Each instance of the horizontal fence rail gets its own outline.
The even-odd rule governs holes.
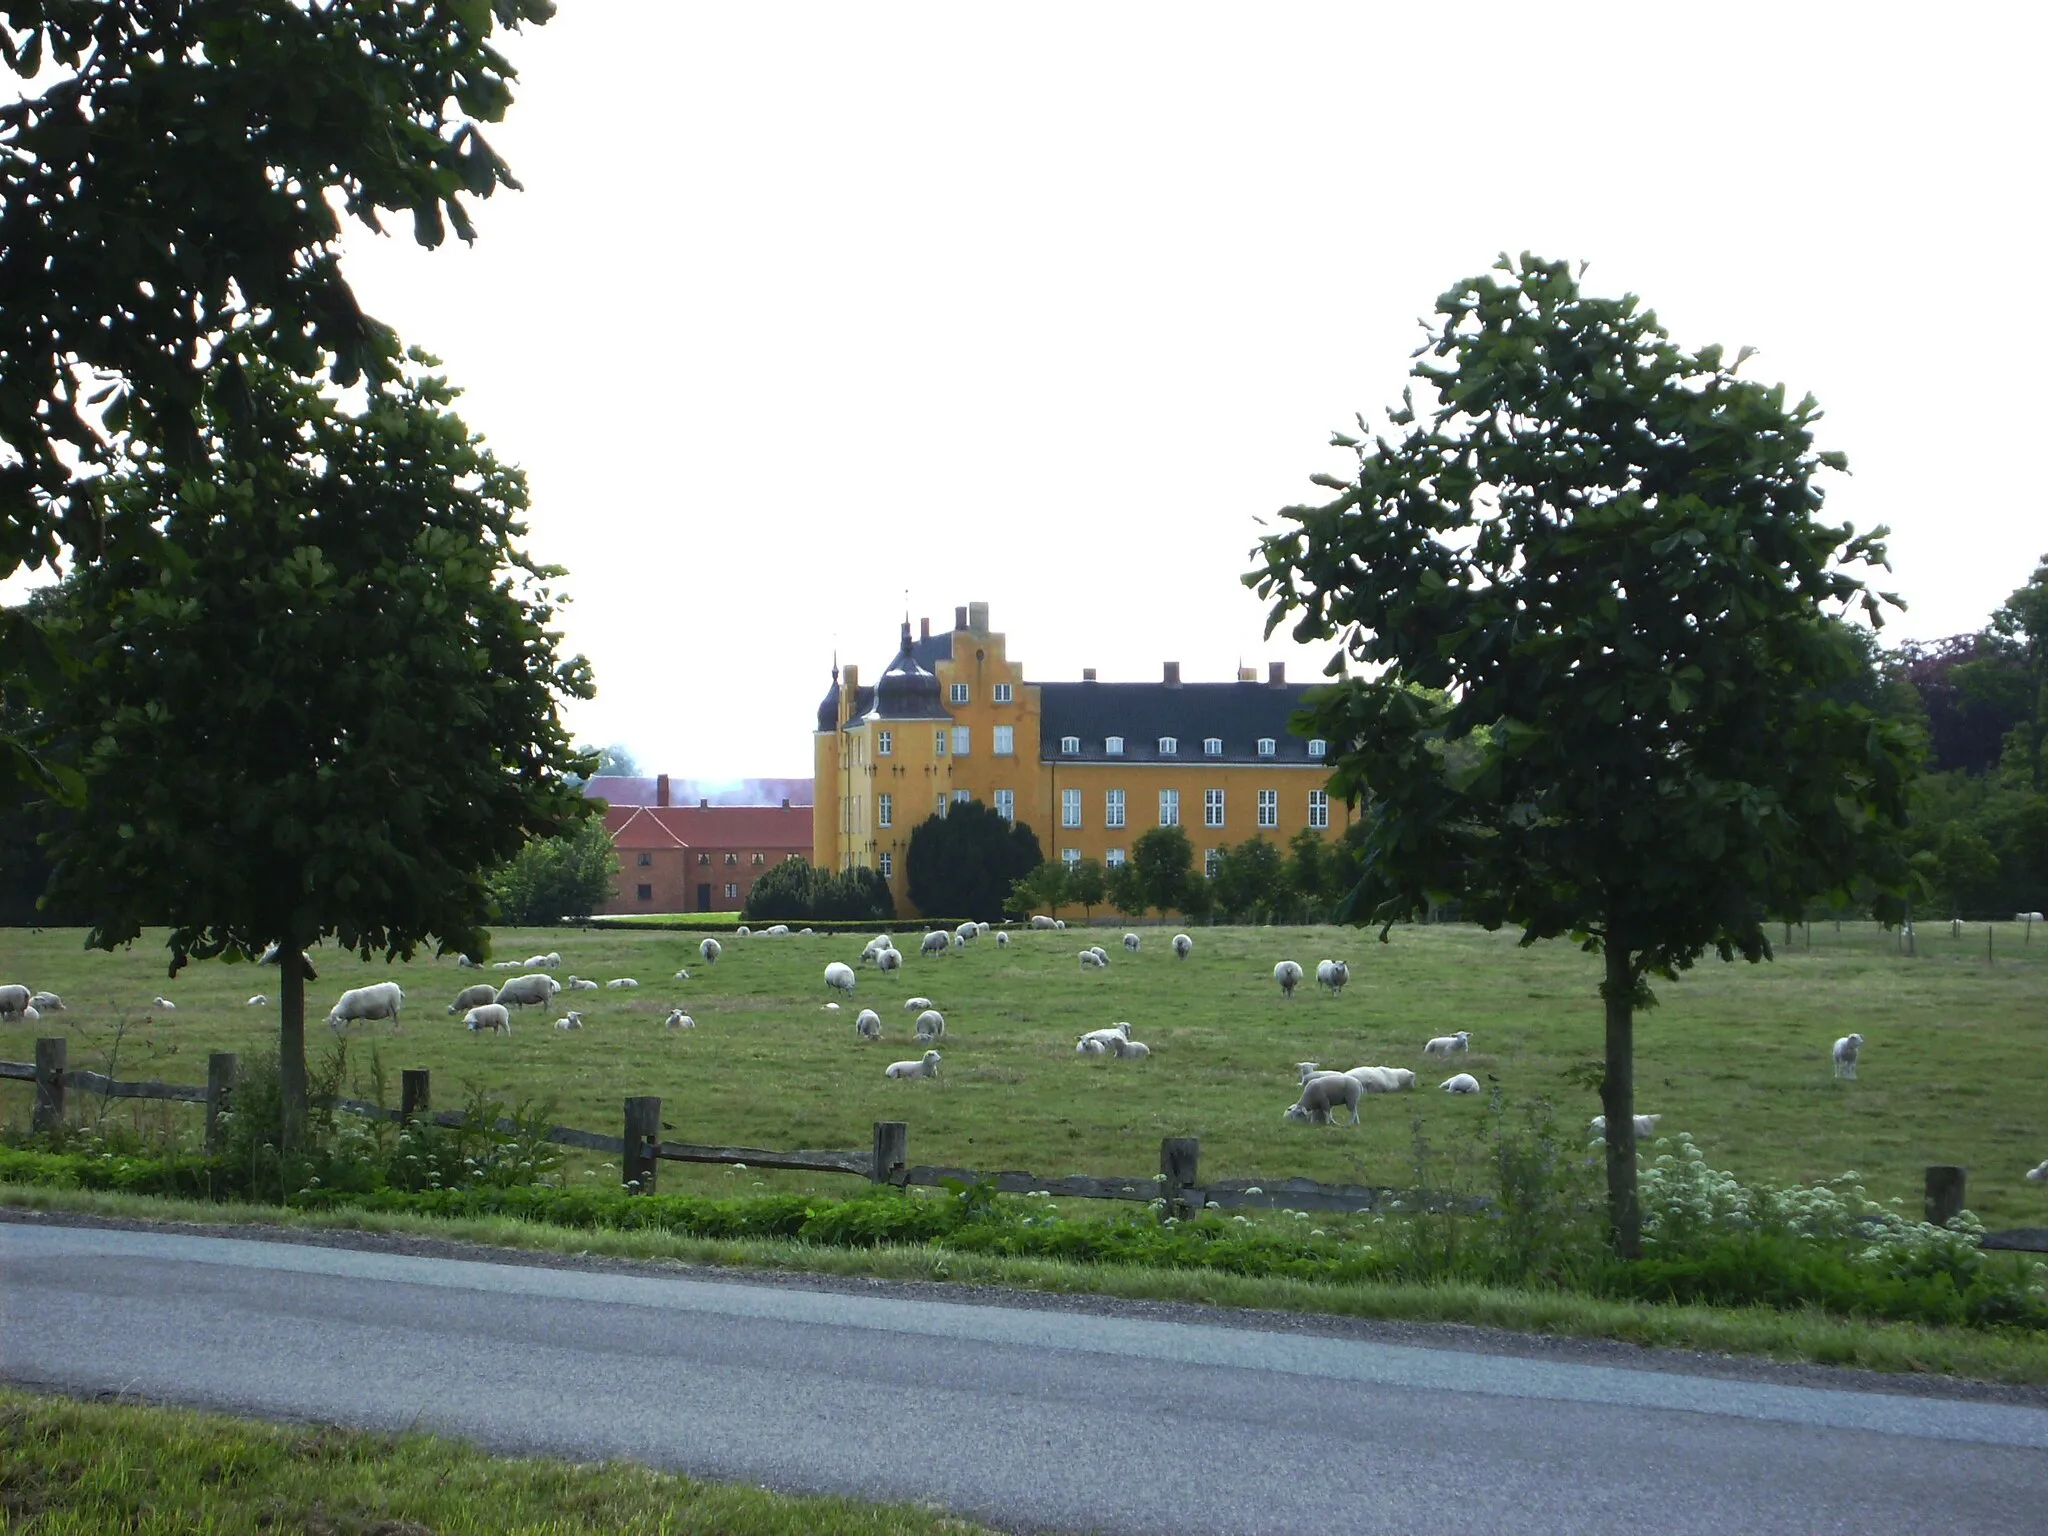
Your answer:
[[[1161,1204],[1167,1213],[1185,1215],[1210,1207],[1358,1214],[1390,1208],[1476,1213],[1492,1208],[1485,1197],[1313,1181],[1305,1178],[1199,1181],[1196,1138],[1166,1138],[1161,1147],[1161,1172],[1156,1176],[1043,1175],[1021,1170],[988,1171],[908,1162],[906,1122],[875,1122],[873,1149],[778,1149],[661,1141],[660,1099],[642,1096],[625,1100],[625,1135],[613,1136],[572,1127],[547,1126],[538,1133],[548,1142],[620,1157],[622,1182],[641,1194],[655,1191],[657,1163],[667,1161],[850,1175],[897,1187],[992,1184],[999,1193]],[[231,1097],[237,1071],[234,1053],[214,1053],[206,1086],[123,1080],[66,1065],[63,1037],[38,1039],[36,1063],[0,1061],[0,1078],[36,1084],[36,1128],[61,1125],[68,1087],[111,1098],[188,1102],[207,1106],[209,1150],[216,1145],[216,1119]],[[331,1101],[337,1112],[399,1123],[417,1121],[455,1129],[472,1124],[463,1112],[431,1111],[429,1073],[410,1068],[403,1073],[403,1103],[399,1109],[355,1098]],[[1940,1222],[1963,1207],[1963,1169],[1938,1165],[1927,1170],[1927,1217]],[[2048,1253],[2048,1227],[2024,1227],[1984,1233],[1980,1244],[1987,1249]],[[492,1127],[504,1135],[531,1132],[531,1126],[500,1116]]]

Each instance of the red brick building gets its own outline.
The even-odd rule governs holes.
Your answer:
[[[778,805],[714,805],[702,798],[697,805],[670,806],[666,775],[655,780],[654,805],[609,804],[604,821],[622,865],[610,900],[598,910],[605,914],[739,911],[755,881],[770,866],[792,856],[809,857],[812,845],[812,807],[785,799]]]

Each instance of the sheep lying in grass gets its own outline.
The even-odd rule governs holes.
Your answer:
[[[679,1008],[674,1008],[664,1021],[664,1026],[668,1028],[695,1028],[695,1020]]]
[[[1118,1038],[1110,1043],[1111,1053],[1119,1059],[1143,1059],[1149,1057],[1149,1047],[1145,1043]]]
[[[1274,980],[1280,986],[1284,997],[1290,999],[1302,980],[1304,975],[1301,965],[1292,961],[1283,961],[1276,964],[1273,971]]]
[[[1107,1054],[1107,1044],[1103,1039],[1083,1037],[1077,1041],[1076,1054],[1098,1056]]]
[[[1639,1139],[1653,1137],[1658,1123],[1661,1119],[1661,1114],[1634,1114],[1632,1118],[1636,1135]],[[1606,1118],[1604,1114],[1592,1117],[1591,1128],[1595,1137],[1604,1141]]]
[[[260,1007],[267,1006],[269,1001],[266,995],[259,993],[248,998],[245,1006]]]
[[[1319,1124],[1332,1124],[1331,1112],[1339,1103],[1350,1109],[1352,1126],[1359,1122],[1359,1102],[1364,1090],[1357,1079],[1343,1073],[1316,1073],[1302,1084],[1300,1099],[1283,1111],[1284,1118]]]
[[[824,968],[823,979],[827,988],[838,992],[845,996],[850,997],[856,986],[856,975],[853,968],[841,962],[831,962]]]
[[[926,1009],[917,1018],[915,1028],[916,1038],[921,1041],[934,1040],[944,1035],[946,1026],[944,1016],[935,1009]]]
[[[153,997],[153,1008],[162,1011],[176,1011],[177,1005],[171,1000],[161,995]],[[33,1009],[25,1009],[24,1012],[33,1013]]]
[[[903,1005],[904,1011],[919,1011],[932,1008],[934,1004],[930,998],[920,996],[907,999]]]
[[[2044,1160],[2040,1165],[2027,1171],[2024,1176],[2029,1182],[2042,1183],[2048,1183],[2048,1160]]]
[[[1469,1042],[1470,1036],[1468,1031],[1460,1031],[1452,1035],[1432,1038],[1424,1047],[1424,1054],[1433,1055],[1448,1055],[1454,1053],[1469,1051]]]
[[[605,984],[608,989],[635,989],[640,985],[637,979],[627,977],[612,979]]]
[[[873,1009],[863,1009],[856,1019],[856,1033],[858,1038],[869,1040],[880,1040],[882,1031],[879,1015]]]
[[[486,982],[462,988],[446,1011],[451,1015],[462,1014],[477,1006],[494,1003],[497,999],[497,989]]]
[[[464,1025],[471,1032],[491,1031],[510,1035],[510,1010],[502,1004],[492,1003],[470,1008],[464,1018]]]
[[[573,991],[586,990],[600,990],[600,985],[595,979],[581,978],[571,973],[567,981],[565,989]]]
[[[722,952],[722,947],[716,939],[707,937],[700,942],[699,949],[700,955],[707,965],[714,965]]]
[[[927,1078],[936,1077],[941,1057],[937,1050],[927,1050],[921,1059],[894,1062],[886,1068],[885,1077],[890,1079],[907,1078]]]
[[[478,962],[465,953],[458,953],[455,958],[455,963],[458,968],[471,969],[480,969]]]
[[[1839,1079],[1856,1080],[1858,1057],[1865,1038],[1858,1033],[1852,1033],[1837,1040],[1832,1049],[1833,1075]]]
[[[1439,1085],[1442,1090],[1454,1094],[1474,1094],[1479,1092],[1480,1085],[1472,1075],[1467,1073],[1459,1073]]]
[[[567,1012],[559,1019],[555,1021],[555,1026],[558,1030],[565,1031],[580,1030],[584,1028],[584,1021],[580,1012],[571,1010]]]
[[[1098,1054],[1111,1048],[1111,1042],[1118,1040],[1128,1041],[1131,1025],[1126,1021],[1121,1021],[1108,1027],[1088,1032],[1079,1037],[1078,1052],[1085,1054]],[[1101,1049],[1091,1052],[1086,1049],[1091,1041]]]
[[[1194,946],[1191,937],[1184,933],[1173,936],[1171,946],[1177,958],[1183,960],[1187,959]]]

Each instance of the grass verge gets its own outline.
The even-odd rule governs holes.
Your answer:
[[[92,1402],[0,1389],[0,1527],[26,1536],[115,1531],[138,1535],[267,1530],[323,1536],[454,1536],[458,1533],[732,1533],[747,1536],[835,1533],[972,1536],[984,1528],[912,1506],[776,1494],[753,1486],[707,1483],[626,1463],[574,1464],[549,1459],[493,1457],[461,1441],[419,1434],[396,1436],[320,1427],[270,1425],[182,1409]]]
[[[0,1206],[131,1219],[391,1234],[543,1252],[711,1266],[978,1285],[1402,1321],[1449,1323],[1903,1373],[1945,1375],[2017,1384],[2048,1385],[2048,1340],[2016,1333],[1861,1321],[1806,1311],[1652,1303],[1472,1284],[1331,1284],[1221,1272],[964,1253],[938,1244],[843,1248],[779,1240],[697,1238],[656,1230],[570,1229],[502,1217],[455,1220],[345,1209],[305,1211],[0,1184]]]

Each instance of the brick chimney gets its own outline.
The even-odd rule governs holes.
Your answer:
[[[701,798],[699,804],[699,809],[710,809],[710,802],[708,798]]]
[[[927,616],[920,618],[920,639],[926,641],[930,640],[930,620]]]
[[[657,807],[668,807],[670,804],[671,786],[669,774],[664,773],[657,776],[656,787],[656,798],[655,803]]]
[[[1166,661],[1164,665],[1164,684],[1169,687],[1177,687],[1181,686],[1180,667],[1178,661]]]
[[[984,601],[968,603],[968,628],[977,635],[989,633],[989,604]]]
[[[790,800],[785,796],[781,801],[781,808],[785,810],[790,809]]]
[[[1082,675],[1082,682],[1093,683],[1097,681],[1097,672],[1095,668],[1091,667],[1083,668]]]
[[[1269,662],[1269,674],[1268,678],[1269,686],[1284,686],[1286,682],[1284,662]]]
[[[956,615],[954,626],[955,631],[963,631],[968,629],[968,609],[966,605],[958,605],[955,611]]]

